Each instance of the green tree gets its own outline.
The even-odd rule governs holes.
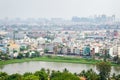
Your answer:
[[[47,74],[50,75],[50,69],[47,69]]]
[[[30,74],[32,75],[30,75],[23,77],[23,79],[21,80],[39,80],[39,76],[37,76]]]
[[[87,76],[84,76],[88,79],[86,80],[99,80],[99,76],[91,69],[87,71],[85,75]]]
[[[9,76],[6,80],[22,80],[22,76],[21,75],[16,73],[17,74],[13,74]]]
[[[9,54],[9,48],[10,44],[8,44],[7,47],[7,54]]]
[[[23,54],[21,53],[19,53],[17,57],[18,59],[22,59],[23,58]]]
[[[114,57],[113,56],[113,60],[116,64],[120,64],[120,59],[118,55]]]
[[[96,65],[98,72],[99,70],[100,80],[107,80],[107,77],[108,79],[111,71],[111,67],[110,63],[106,62],[101,62],[97,64],[97,67]]]
[[[22,51],[26,50],[25,46],[21,46],[20,49],[20,51]]]
[[[78,75],[81,76],[85,76],[86,74],[85,70],[81,71],[82,72]]]
[[[25,57],[27,57],[28,59],[29,55],[29,52],[27,52],[26,54],[25,52]]]
[[[0,59],[5,60],[6,60],[10,59],[8,55],[8,54],[1,53],[0,55]]]
[[[120,64],[120,58],[118,58],[117,63],[118,64]]]
[[[33,74],[29,72],[27,72],[22,75],[25,77]]]
[[[8,78],[8,74],[4,72],[0,72],[0,80],[6,80]]]
[[[115,80],[120,80],[120,74],[118,74],[115,78]]]
[[[46,70],[39,70],[41,71],[37,71],[33,74],[36,76],[39,76],[39,80],[47,80],[48,78],[48,74],[44,71]]]
[[[35,56],[38,57],[40,56],[40,52],[36,51],[35,52]]]
[[[116,74],[114,72],[111,79],[113,80],[116,79]]]
[[[103,59],[106,63],[107,57],[107,49],[104,49],[104,57]]]
[[[99,80],[99,77],[96,72],[95,72],[91,69],[86,71],[84,69],[79,75],[80,77],[84,77],[88,80]]]
[[[69,72],[66,68],[62,71],[65,72]]]
[[[78,76],[73,75],[72,73],[64,72],[57,71],[57,72],[52,73],[50,79],[51,80],[80,80]]]
[[[37,57],[36,56],[36,54],[35,53],[31,53],[31,58]]]
[[[18,50],[13,50],[13,53],[16,53],[17,51]]]

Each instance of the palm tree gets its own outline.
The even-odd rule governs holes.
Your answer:
[[[58,54],[57,53],[57,51],[58,47],[56,46],[55,45],[53,49],[54,51],[54,55]]]
[[[47,69],[48,79],[49,80],[50,80],[50,69]]]
[[[50,69],[47,69],[47,74],[50,75]]]
[[[9,54],[9,47],[10,45],[8,43],[7,48],[7,54]]]

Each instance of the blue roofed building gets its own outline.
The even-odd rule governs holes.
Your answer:
[[[5,53],[7,53],[7,49],[6,44],[0,44],[0,52]]]
[[[86,45],[83,50],[83,55],[86,56],[90,56],[90,51],[91,53],[90,46],[88,45]]]

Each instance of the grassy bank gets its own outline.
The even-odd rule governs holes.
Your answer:
[[[0,65],[3,65],[15,63],[19,63],[33,61],[40,61],[53,62],[60,62],[69,63],[73,63],[86,64],[95,64],[101,61],[97,60],[89,59],[80,58],[77,58],[73,57],[75,58],[70,57],[66,57],[56,56],[41,56],[43,57],[30,58],[16,59],[8,60],[4,61],[0,61]],[[112,65],[114,65],[113,63]]]

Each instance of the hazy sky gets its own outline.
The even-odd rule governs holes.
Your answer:
[[[26,18],[30,17],[31,18],[41,18],[39,17],[45,18],[49,18],[54,17],[52,18],[59,17],[69,19],[73,16],[87,17],[91,15],[93,16],[93,15],[97,14],[97,15],[101,14],[105,14],[109,16],[110,15],[114,14],[118,17],[120,17],[120,0],[0,0],[0,18],[8,17],[9,18],[16,18],[14,17]]]

